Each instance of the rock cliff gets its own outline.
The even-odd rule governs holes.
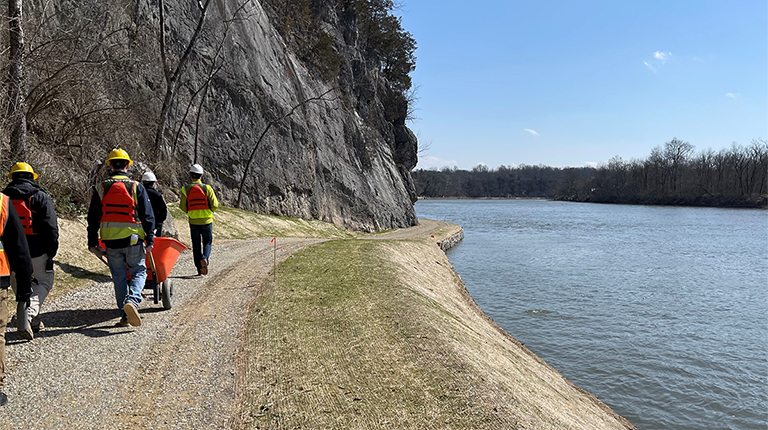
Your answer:
[[[122,146],[158,173],[161,181],[178,187],[185,179],[185,168],[194,161],[203,165],[209,175],[203,179],[213,185],[224,204],[235,205],[245,173],[241,208],[284,216],[325,220],[354,229],[370,231],[418,224],[413,207],[416,197],[410,173],[417,161],[417,141],[405,123],[408,107],[406,97],[384,75],[381,63],[361,41],[359,16],[341,10],[337,0],[315,0],[305,9],[320,29],[326,43],[317,45],[315,60],[332,63],[333,73],[325,73],[296,52],[303,33],[287,34],[283,16],[272,3],[256,0],[210,0],[198,38],[190,53],[188,66],[178,74],[179,85],[170,110],[165,137],[168,161],[159,161],[154,143],[157,119],[160,115],[166,85],[161,64],[158,37],[160,22],[157,0],[85,0],[78,2],[64,0],[55,6],[36,0],[30,6],[31,19],[72,32],[90,19],[104,28],[95,33],[104,38],[94,52],[120,58],[111,69],[93,68],[86,87],[99,89],[99,100],[106,99],[111,106],[124,105],[108,132],[99,132],[99,150],[72,158],[96,158],[109,146]],[[206,1],[165,0],[166,55],[172,71],[191,41]],[[56,140],[45,126],[58,113],[45,111],[30,120],[40,142]],[[36,74],[31,85],[44,81],[44,73]],[[248,160],[258,144],[251,164]]]

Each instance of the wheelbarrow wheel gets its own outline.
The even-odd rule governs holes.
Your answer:
[[[165,280],[162,284],[162,300],[163,308],[167,310],[171,309],[173,304],[173,288],[172,281],[170,278]]]

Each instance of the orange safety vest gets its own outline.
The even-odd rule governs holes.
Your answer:
[[[37,233],[33,231],[32,224],[32,219],[33,211],[30,209],[28,200],[22,199],[11,199],[11,203],[12,202],[18,214],[21,221],[22,227],[23,225],[25,235],[29,236],[32,235],[36,235]]]
[[[112,240],[126,238],[136,233],[140,238],[144,240],[145,234],[138,215],[138,204],[135,198],[137,191],[138,183],[125,176],[120,175],[111,178],[103,182],[97,191],[101,200],[102,210],[102,216],[100,222],[100,236],[102,240]]]
[[[187,196],[187,211],[189,212],[195,210],[210,210],[210,204],[207,195],[200,184],[194,184],[189,186]]]
[[[0,277],[10,276],[11,272],[8,257],[3,244],[2,239],[8,218],[8,206],[9,198],[5,195],[0,193]]]

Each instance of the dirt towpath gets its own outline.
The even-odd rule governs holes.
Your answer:
[[[420,237],[426,237],[444,228],[448,228],[452,225],[446,222],[426,219],[419,219],[419,226],[395,230],[377,235],[372,236],[369,238],[376,239],[391,240],[410,239]]]
[[[273,264],[273,247],[267,239],[233,242],[213,247],[210,274],[206,277],[190,276],[195,273],[190,250],[182,254],[171,275],[174,283],[174,308],[166,311],[147,295],[140,308],[142,326],[135,328],[114,328],[118,318],[111,280],[106,276],[100,282],[45,305],[43,319],[46,328],[31,342],[20,341],[13,328],[6,334],[10,370],[4,390],[9,395],[9,403],[0,409],[0,428],[52,429],[57,428],[106,429],[131,428],[208,429],[229,427],[230,411],[234,397],[234,355],[240,343],[238,333],[243,323],[245,304],[254,296],[254,286],[269,274]],[[277,255],[278,263],[292,253],[318,241],[313,239],[278,239]]]

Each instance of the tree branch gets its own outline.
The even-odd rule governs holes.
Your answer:
[[[297,109],[312,101],[326,100],[322,98],[332,91],[338,89],[337,87],[333,87],[320,95],[306,99],[293,107],[290,111],[281,117],[271,121],[267,125],[260,135],[249,157],[244,170],[238,193],[238,197],[236,203],[236,207],[240,208],[242,200],[242,196],[248,173],[250,166],[263,139],[271,127],[293,115]]]

